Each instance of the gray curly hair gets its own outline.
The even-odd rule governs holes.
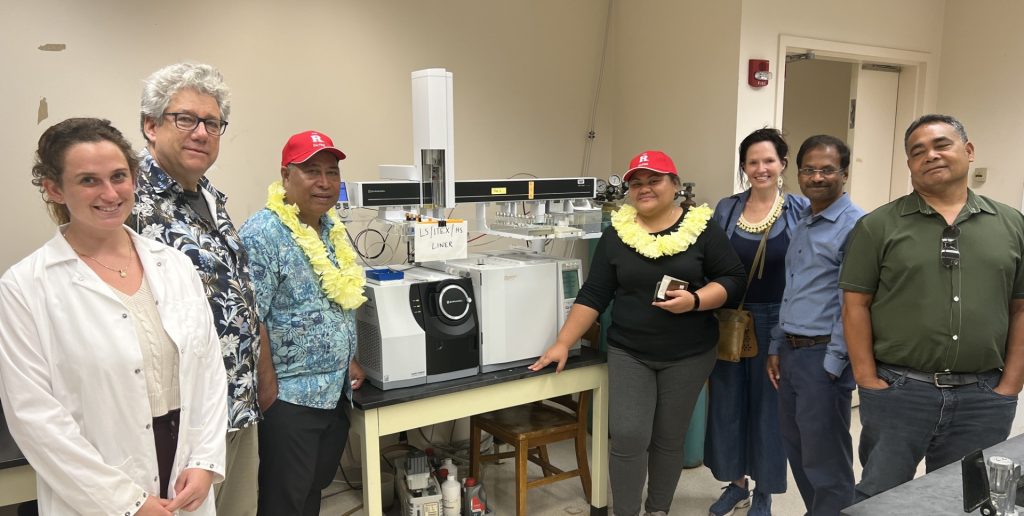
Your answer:
[[[190,89],[212,96],[218,104],[223,120],[227,121],[230,113],[229,89],[225,83],[222,74],[212,65],[183,62],[170,65],[156,71],[145,80],[140,105],[140,127],[148,143],[148,138],[145,134],[144,125],[147,118],[155,119],[158,125],[162,124],[162,117],[173,95],[183,89]]]

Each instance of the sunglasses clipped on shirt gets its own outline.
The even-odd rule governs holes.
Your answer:
[[[957,225],[953,224],[945,227],[942,232],[940,242],[940,259],[944,267],[951,269],[960,267],[960,253],[958,245],[958,238],[960,235],[960,229]]]

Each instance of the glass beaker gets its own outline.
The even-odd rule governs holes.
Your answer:
[[[1015,501],[1017,475],[1013,461],[1005,457],[993,456],[988,459],[988,473],[991,502],[995,508],[998,516],[1016,516]]]

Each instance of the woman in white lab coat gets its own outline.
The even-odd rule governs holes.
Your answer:
[[[48,129],[40,139],[32,175],[59,227],[53,239],[9,269],[0,279],[0,397],[12,436],[37,474],[39,507],[42,514],[169,515],[180,510],[215,515],[211,486],[223,477],[227,414],[225,372],[211,314],[199,277],[187,257],[170,247],[139,236],[122,224],[132,211],[138,163],[125,137],[103,119],[69,119]]]

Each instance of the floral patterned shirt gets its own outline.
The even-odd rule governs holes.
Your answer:
[[[240,235],[249,250],[260,318],[267,328],[273,362],[278,377],[279,399],[293,404],[322,409],[336,409],[343,392],[349,393],[348,366],[356,350],[355,311],[344,309],[327,298],[322,289],[318,278],[304,252],[295,242],[290,231],[272,211],[264,209],[255,214],[241,226]],[[336,265],[335,249],[327,236],[333,224],[325,215],[321,220],[320,239],[324,242],[329,260]]]
[[[247,253],[225,209],[227,197],[212,186],[205,176],[199,182],[200,189],[215,199],[215,223],[204,219],[189,205],[181,185],[158,166],[147,150],[142,152],[134,210],[127,224],[144,236],[158,241],[184,252],[196,266],[212,311],[221,346],[228,385],[228,429],[243,428],[262,419],[257,403],[256,366],[259,356],[259,328]]]

